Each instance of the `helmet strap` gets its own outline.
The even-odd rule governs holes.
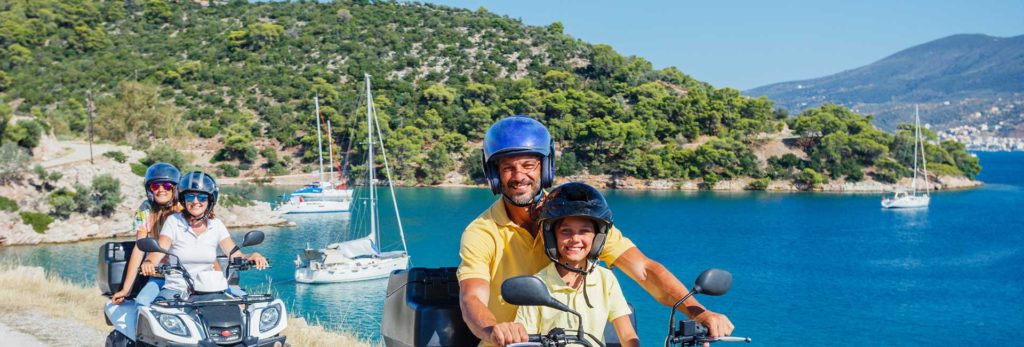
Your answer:
[[[592,259],[588,259],[586,263],[586,269],[582,269],[559,260],[552,259],[556,265],[561,267],[571,272],[577,273],[583,276],[583,282],[582,289],[584,294],[584,298],[589,308],[594,308],[589,299],[586,287],[587,279],[591,273],[597,268],[596,262],[598,261]]]

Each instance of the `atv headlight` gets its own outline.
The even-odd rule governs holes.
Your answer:
[[[267,307],[262,312],[260,316],[260,332],[262,333],[270,330],[275,327],[278,323],[281,317],[281,311],[279,305],[275,304]]]
[[[157,314],[156,317],[159,323],[163,329],[170,333],[178,336],[187,337],[190,335],[186,326],[183,320],[179,317],[175,315],[169,314]]]

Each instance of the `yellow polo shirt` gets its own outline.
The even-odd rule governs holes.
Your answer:
[[[586,337],[592,342],[604,343],[604,332],[607,323],[631,313],[614,273],[610,270],[599,266],[587,277],[585,286],[573,288],[565,284],[558,272],[555,263],[550,264],[535,275],[545,283],[553,298],[565,304],[582,316],[583,330],[601,340],[593,342],[593,337]],[[514,321],[523,324],[528,334],[545,334],[556,327],[568,330],[581,328],[580,323],[575,315],[544,306],[519,306]],[[587,305],[583,290],[586,290],[593,308]],[[565,333],[575,335],[575,331]]]
[[[517,306],[505,302],[500,295],[500,287],[504,280],[517,276],[535,274],[551,263],[544,251],[543,236],[538,232],[536,237],[509,219],[502,199],[498,199],[491,207],[476,218],[465,230],[461,238],[460,254],[461,260],[457,273],[459,281],[475,278],[489,281],[490,292],[488,306],[498,322],[512,322],[516,314]],[[627,238],[623,237],[621,231],[613,226],[607,235],[605,244],[599,259],[611,267],[620,255],[635,245]]]

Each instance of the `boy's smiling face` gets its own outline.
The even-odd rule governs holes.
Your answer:
[[[565,217],[558,225],[555,231],[556,239],[561,260],[570,263],[578,264],[585,261],[591,249],[596,233],[593,221],[587,218],[581,217]]]

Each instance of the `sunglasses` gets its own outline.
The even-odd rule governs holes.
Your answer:
[[[170,191],[174,188],[175,184],[170,182],[154,182],[156,183],[151,183],[149,186],[150,190],[155,192],[155,191],[159,190],[159,188],[163,187],[163,190]]]
[[[186,193],[182,195],[184,202],[189,202],[196,201],[202,203],[207,202],[209,198],[209,194],[201,193]]]

